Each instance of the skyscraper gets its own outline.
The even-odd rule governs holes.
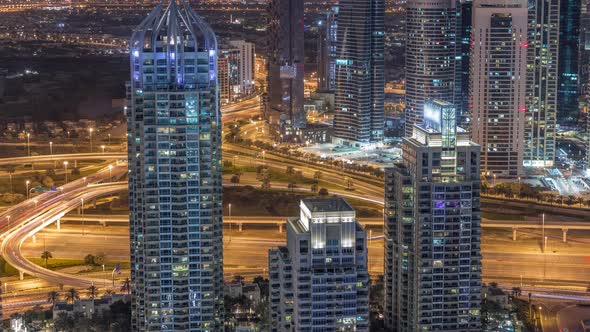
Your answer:
[[[303,0],[269,0],[268,40],[268,69],[267,98],[268,102],[265,115],[271,126],[277,130],[282,126],[293,128],[304,128],[306,124],[306,119],[304,111],[304,21]]]
[[[300,202],[300,217],[287,219],[287,246],[269,250],[269,276],[270,288],[269,305],[271,331],[276,332],[296,331],[301,332],[324,331],[369,331],[369,278],[367,268],[367,251],[365,231],[356,219],[354,209],[342,198],[307,198]]]
[[[237,89],[238,94],[242,96],[252,93],[255,84],[254,79],[255,57],[254,44],[243,40],[233,40],[228,43],[233,47],[238,50],[239,55],[238,60],[238,74]]]
[[[223,307],[221,121],[217,75],[217,41],[214,32],[184,1],[178,4],[175,0],[171,0],[167,6],[158,5],[134,31],[130,44],[131,79],[127,90],[130,232],[132,296],[132,331],[218,331],[222,329]]]
[[[580,37],[581,12],[582,0],[560,0],[559,23],[559,53],[558,76],[558,97],[557,122],[561,124],[572,124],[576,122],[579,116],[579,108],[580,70],[579,66],[580,44]]]
[[[325,15],[325,19],[321,19],[318,23],[319,34],[318,41],[318,70],[317,74],[318,80],[318,91],[324,92],[333,91],[335,90],[335,66],[336,52],[338,7],[334,7]]]
[[[555,159],[555,145],[558,77],[558,63],[562,57],[558,56],[559,30],[559,0],[535,0],[529,2],[528,15],[527,69],[527,96],[525,117],[524,152],[523,162],[525,167],[552,167]]]
[[[381,142],[383,138],[384,116],[384,0],[340,0],[339,5],[336,50],[336,86],[335,99],[334,142],[338,144],[358,146]]]
[[[473,4],[473,0],[459,0],[457,31],[458,43],[457,41],[458,54],[456,57],[456,71],[460,77],[455,80],[461,84],[455,84],[457,111],[457,116],[458,124],[462,126],[468,126],[469,118],[469,95],[470,73],[471,39],[472,16]]]
[[[454,105],[438,100],[425,102],[423,123],[415,125],[413,135],[404,139],[403,144],[404,155],[403,162],[386,169],[385,190],[385,304],[385,323],[389,330],[397,332],[436,331],[476,332],[481,330],[480,311],[481,305],[480,204],[480,147],[469,140],[469,134],[456,125],[456,113]]]
[[[482,171],[505,176],[517,176],[521,174],[523,166],[524,140],[524,123],[526,110],[527,40],[527,0],[475,0],[473,10],[470,95],[471,111],[471,139],[482,147],[481,162]]]
[[[456,60],[459,56],[462,60],[461,47],[457,42],[462,34],[457,31],[458,20],[459,2],[455,0],[435,0],[431,1],[413,0],[408,0],[406,8],[406,88],[405,133],[407,137],[412,135],[414,124],[421,123],[424,103],[429,98],[439,98],[460,105],[458,98],[459,89],[457,85],[461,82],[461,68],[457,67],[461,62]]]
[[[218,57],[218,82],[220,99],[221,103],[226,104],[230,102],[230,66],[229,59],[224,57]]]

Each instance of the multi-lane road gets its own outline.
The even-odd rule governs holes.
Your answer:
[[[66,154],[44,155],[21,157],[4,158],[0,159],[0,165],[23,164],[38,163],[59,161],[78,160],[76,161],[85,160],[110,160],[127,159],[127,153],[73,153],[71,154]]]
[[[57,221],[68,212],[87,202],[88,203],[99,197],[116,193],[127,189],[127,182],[109,182],[114,178],[118,178],[127,172],[127,164],[121,164],[106,168],[88,177],[67,184],[56,191],[45,193],[36,197],[34,202],[28,200],[12,208],[0,215],[1,225],[3,231],[0,251],[5,260],[23,274],[31,275],[58,284],[85,287],[93,284],[95,280],[82,277],[76,277],[42,268],[26,259],[21,252],[21,247],[24,241],[35,234],[46,226]]]

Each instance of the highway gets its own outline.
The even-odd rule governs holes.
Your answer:
[[[224,224],[243,225],[278,225],[286,223],[286,218],[278,216],[227,216],[223,220]],[[491,220],[482,218],[481,228],[488,228],[515,229],[534,229],[538,230],[544,228],[540,222],[532,222],[508,220]],[[127,224],[129,220],[128,215],[110,215],[88,214],[83,217],[86,221],[114,224],[120,223]],[[544,229],[590,230],[590,224],[578,222],[545,221]],[[383,218],[378,217],[374,218],[358,218],[360,222],[363,226],[383,226]],[[62,221],[78,221],[82,220],[82,215],[68,215],[61,218]],[[363,198],[349,194],[349,196],[358,199]],[[344,194],[337,192],[338,196]]]
[[[60,218],[64,220],[80,220],[80,216],[65,216],[66,212],[79,207],[81,198],[89,201],[99,196],[127,190],[126,182],[86,187],[80,185],[80,179],[74,184],[68,184],[64,189],[64,194],[46,200],[43,195],[36,198],[39,202],[37,209],[30,209],[32,203],[24,202],[12,209],[17,209],[22,205],[26,212],[22,215],[15,214],[15,210],[13,210],[12,226],[17,225],[26,225],[6,236],[2,245],[2,251],[7,257],[7,261],[21,271],[51,281],[62,282],[66,281],[70,285],[83,286],[96,281],[81,277],[66,276],[45,270],[26,260],[20,252],[20,248],[25,240],[45,226]],[[248,224],[275,225],[282,225],[285,221],[285,217],[247,217],[234,216],[225,218],[224,222],[240,226]],[[484,220],[481,225],[485,228],[501,228],[505,229],[520,228],[528,228],[536,231],[541,227],[540,223],[532,223],[516,222],[508,220],[500,221],[496,220],[492,221]],[[104,222],[108,224],[128,222],[128,217],[119,215],[85,215],[84,220],[90,222]],[[546,221],[545,226],[546,230],[568,228],[574,230],[579,229],[586,230],[590,229],[587,225],[571,222]],[[332,192],[346,197],[382,204],[382,200],[370,198],[364,193],[341,191]],[[366,226],[375,226],[381,228],[383,223],[381,218],[362,218],[361,222]],[[583,280],[589,274],[584,270],[579,270],[571,276],[570,280]],[[498,252],[483,258],[487,260],[500,262],[504,260],[509,261]],[[494,270],[490,270],[490,274],[502,278],[503,268],[501,264],[496,266]],[[509,278],[513,280],[516,277],[513,270],[518,270],[521,262],[513,267],[507,266]],[[532,269],[538,269],[539,262],[534,259],[525,261]],[[580,265],[582,257],[563,265],[567,267]],[[287,186],[283,184],[273,184],[273,188],[277,188],[287,190]],[[122,173],[125,167],[120,165],[116,173]],[[308,189],[296,188],[295,190],[308,192]],[[95,178],[89,177],[87,181],[94,182]],[[549,279],[558,278],[551,275]],[[580,281],[575,284],[580,286]],[[526,233],[521,232],[522,237]]]
[[[517,241],[512,241],[508,230],[493,229],[484,231],[482,239],[483,277],[486,282],[496,281],[502,285],[512,286],[523,285],[538,293],[550,293],[554,295],[562,295],[577,292],[578,296],[589,297],[585,292],[590,275],[590,267],[587,262],[590,258],[590,243],[578,243],[574,246],[562,242],[558,239],[549,241],[547,253],[543,254],[539,247],[539,236],[535,234],[524,235]],[[57,257],[68,259],[81,259],[87,254],[107,253],[107,259],[112,262],[127,262],[129,253],[128,226],[120,224],[107,227],[77,223],[62,223],[61,232],[50,226],[37,235],[36,243],[29,239],[22,245],[23,257],[37,257],[45,246]],[[280,233],[277,227],[270,225],[262,225],[255,227],[245,227],[242,232],[236,227],[224,227],[224,265],[226,280],[237,274],[251,277],[266,273],[268,249],[285,244],[285,232]],[[369,241],[370,273],[375,276],[383,273],[383,239]],[[381,228],[369,227],[370,233],[375,238],[382,234]],[[581,238],[588,237],[588,231],[580,230],[576,236]]]
[[[21,274],[25,273],[58,284],[64,284],[81,287],[87,287],[97,280],[81,277],[75,277],[65,274],[45,269],[27,260],[21,252],[21,247],[24,241],[48,225],[55,222],[68,212],[75,209],[85,201],[90,202],[94,199],[119,192],[127,189],[127,182],[118,182],[96,183],[111,178],[116,178],[125,174],[127,170],[127,165],[114,165],[112,170],[106,168],[88,177],[84,180],[80,179],[64,186],[59,191],[45,193],[35,198],[36,205],[29,200],[15,206],[1,215],[3,233],[0,251],[6,262],[18,269]]]
[[[9,165],[37,163],[58,161],[62,160],[67,161],[78,160],[116,160],[127,159],[127,153],[74,153],[70,154],[65,154],[43,155],[22,157],[0,158],[0,165]]]

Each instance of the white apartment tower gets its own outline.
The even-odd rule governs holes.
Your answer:
[[[270,330],[274,332],[325,332],[348,331],[369,332],[369,278],[367,268],[367,251],[365,231],[356,219],[354,209],[342,198],[310,198],[301,200],[300,209],[300,217],[287,219],[287,246],[269,251],[269,266],[270,296],[269,300]]]
[[[252,94],[255,84],[254,80],[255,58],[255,48],[254,44],[243,40],[234,40],[229,42],[230,45],[239,51],[238,72],[238,80],[237,84],[238,88],[238,93],[242,96]]]
[[[423,122],[414,126],[413,136],[403,139],[403,163],[386,168],[385,189],[385,250],[384,301],[385,323],[388,331],[401,332],[432,331],[461,332],[481,332],[480,310],[481,306],[480,199],[480,147],[469,140],[469,134],[456,125],[457,117],[454,105],[438,100],[425,101]]]
[[[127,97],[130,230],[132,297],[132,331],[192,331],[196,332],[219,331],[223,328],[222,192],[221,165],[221,121],[217,73],[217,43],[214,31],[183,1],[171,0],[167,5],[159,4],[134,31],[130,44],[131,79],[127,86]]]
[[[470,97],[471,117],[471,139],[482,147],[481,166],[483,172],[505,176],[517,176],[522,173],[523,165],[526,105],[527,53],[528,48],[527,35],[527,0],[475,0],[473,8]]]

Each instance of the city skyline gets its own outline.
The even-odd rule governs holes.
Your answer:
[[[534,1],[514,0],[436,1],[345,0],[320,3],[303,0],[273,0],[269,2],[205,1],[197,7],[181,0],[170,0],[163,3],[106,2],[0,3],[0,256],[0,330],[209,331],[477,331],[514,330],[574,331],[590,321],[588,280],[590,269],[587,263],[590,199],[590,116],[590,42],[587,0]]]

